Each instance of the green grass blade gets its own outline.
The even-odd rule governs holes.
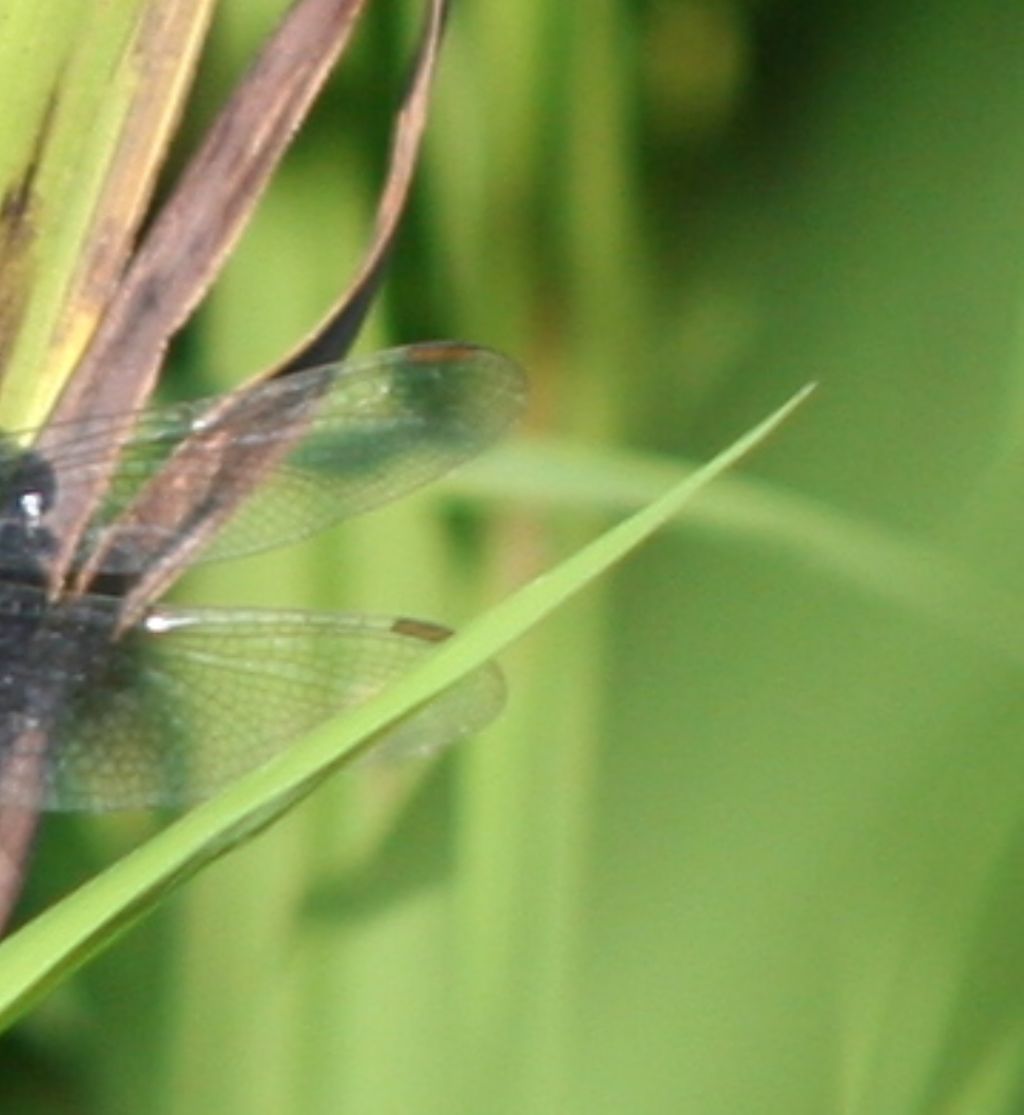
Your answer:
[[[0,144],[0,263],[0,373],[0,415],[6,428],[17,428],[41,422],[104,312],[138,228],[210,19],[214,0],[126,0],[104,8],[101,18],[88,0],[42,0],[29,4],[6,3],[0,11],[0,98],[7,109]]]
[[[679,528],[728,538],[750,540],[803,566],[815,568],[861,592],[925,618],[996,653],[1017,667],[1024,662],[1024,616],[1016,598],[937,542],[918,538],[838,509],[810,496],[750,477],[730,475],[695,505]],[[623,514],[647,503],[660,491],[694,473],[698,466],[626,450],[539,439],[500,449],[446,482],[446,487],[453,495],[478,501],[497,499],[581,514]]]
[[[182,818],[0,945],[0,1027],[6,1027],[45,993],[107,945],[164,896],[204,866],[259,831],[312,789],[358,746],[504,649],[629,553],[676,514],[705,487],[768,436],[807,396],[806,388],[742,438],[646,508],[617,525],[552,570],[525,586],[440,648],[435,655],[384,694],[336,722],[328,722],[301,743]]]

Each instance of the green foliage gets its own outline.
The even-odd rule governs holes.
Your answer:
[[[108,952],[40,1001],[6,1037],[0,1100],[17,1112],[328,1114],[804,1113],[1010,1115],[1024,1092],[1020,962],[1022,774],[1020,530],[1022,195],[1020,9],[991,2],[824,5],[796,0],[588,0],[578,3],[456,3],[417,199],[366,346],[451,335],[507,349],[530,369],[534,406],[521,440],[448,484],[293,551],[213,570],[182,589],[193,600],[385,610],[447,620],[466,631],[445,660],[456,671],[494,647],[479,632],[512,632],[513,591],[652,498],[811,379],[820,390],[781,432],[614,575],[503,654],[512,700],[499,724],[433,767],[359,771],[330,781],[274,828],[203,872]],[[224,387],[276,356],[318,318],[366,241],[382,138],[364,122],[398,89],[415,8],[373,4],[356,57],[304,134],[207,309],[174,357],[175,392]],[[285,768],[298,782],[427,685],[420,673],[353,722],[326,727],[276,765],[145,842],[152,822],[134,817],[54,824],[43,846],[27,914],[137,844],[139,849],[0,950],[6,1004],[40,987],[146,893],[220,848],[217,842],[282,788]],[[283,2],[226,0],[199,87],[202,116]]]

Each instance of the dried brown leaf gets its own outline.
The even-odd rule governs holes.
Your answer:
[[[152,392],[168,342],[205,294],[256,205],[276,165],[351,34],[366,0],[303,0],[286,15],[217,119],[139,248],[106,315],[51,416],[55,422],[108,413],[122,413],[141,406]],[[108,475],[97,469],[93,488],[80,487],[74,500],[58,500],[49,522],[59,545],[51,571],[55,585],[63,580],[82,532],[94,510],[117,459],[117,444],[112,441]],[[40,451],[46,452],[48,437],[45,429],[39,441]]]

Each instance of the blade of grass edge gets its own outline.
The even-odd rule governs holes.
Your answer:
[[[181,818],[0,944],[0,1030],[7,1027],[46,993],[111,942],[158,901],[206,865],[261,830],[309,792],[360,745],[500,652],[625,556],[681,510],[689,500],[763,441],[803,402],[813,387],[807,387],[708,463],[641,511],[622,521],[556,567],[521,588],[440,647],[434,655],[383,694],[345,716],[326,723],[300,743]]]

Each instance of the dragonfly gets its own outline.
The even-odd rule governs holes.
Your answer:
[[[157,598],[191,565],[245,555],[297,540],[337,521],[388,503],[478,455],[503,434],[524,406],[524,375],[513,361],[488,349],[452,341],[418,344],[270,379],[228,395],[67,422],[11,436],[0,445],[0,804],[44,810],[100,811],[185,805],[212,793],[269,758],[328,716],[369,699],[429,654],[451,632],[435,624],[401,617],[294,611],[170,606]],[[498,667],[488,664],[399,722],[373,749],[384,754],[430,753],[483,727],[501,709],[505,687]],[[103,501],[69,543],[62,512],[100,482]],[[121,447],[111,470],[111,441]]]

